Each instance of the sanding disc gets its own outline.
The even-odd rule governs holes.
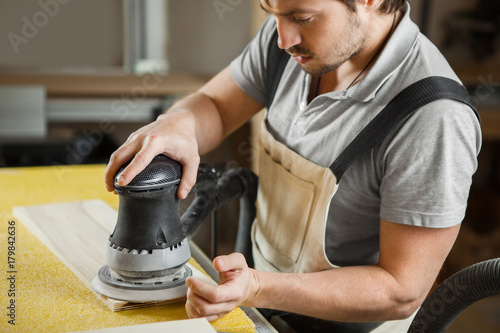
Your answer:
[[[113,271],[107,266],[103,266],[96,277],[92,280],[91,285],[94,290],[98,293],[113,299],[132,302],[157,302],[175,299],[186,296],[188,288],[184,281],[189,277],[192,276],[192,272],[188,267],[184,266],[175,274],[165,276],[160,278],[144,279],[134,279],[126,278]]]

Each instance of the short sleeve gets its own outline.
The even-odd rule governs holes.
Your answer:
[[[382,157],[382,178],[380,190],[381,203],[380,218],[393,222],[424,227],[441,228],[449,227],[461,223],[464,217],[473,174],[477,168],[477,158],[481,145],[481,133],[479,123],[474,112],[466,105],[452,100],[440,100],[427,105],[419,110],[400,127],[391,140],[387,141],[385,149],[380,150]]]

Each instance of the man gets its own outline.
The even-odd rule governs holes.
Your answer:
[[[112,155],[105,177],[108,190],[112,190],[112,177],[122,164],[133,158],[119,181],[125,185],[158,154],[162,153],[182,163],[184,168],[178,196],[184,199],[195,182],[199,155],[208,152],[261,109],[266,101],[266,61],[273,31],[278,30],[278,46],[291,54],[262,128],[260,143],[258,216],[252,230],[253,252],[256,269],[249,269],[242,255],[233,254],[216,258],[213,266],[220,272],[221,284],[216,288],[190,278],[186,309],[189,316],[216,319],[240,305],[274,309],[286,312],[282,317],[299,330],[353,332],[404,332],[430,290],[458,234],[481,142],[479,125],[474,113],[467,105],[451,100],[440,100],[426,105],[388,135],[382,143],[356,160],[344,174],[337,191],[336,178],[328,168],[354,138],[399,91],[422,78],[435,75],[458,79],[437,49],[422,35],[409,17],[409,4],[399,0],[260,0],[261,7],[271,15],[241,55],[196,93],[181,100],[154,122],[132,134],[125,144]]]

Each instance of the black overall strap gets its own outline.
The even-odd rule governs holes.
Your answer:
[[[406,88],[393,98],[389,103],[355,138],[344,150],[332,164],[330,168],[336,177],[338,183],[346,170],[355,160],[363,154],[369,151],[382,142],[390,132],[394,128],[405,120],[417,110],[427,104],[440,99],[452,99],[467,104],[475,113],[479,121],[479,115],[468,92],[464,86],[457,82],[448,78],[437,76],[432,76],[416,82]]]
[[[277,43],[278,39],[278,31],[276,30],[273,35],[270,42],[269,46],[267,62],[266,95],[266,106],[268,110],[272,103],[279,83],[285,67],[290,57],[290,55],[285,51],[279,48]]]

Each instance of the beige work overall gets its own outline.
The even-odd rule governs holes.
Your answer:
[[[274,139],[267,129],[265,116],[261,124],[259,147],[259,187],[257,201],[257,216],[252,228],[253,256],[256,270],[276,272],[301,273],[315,272],[340,267],[331,263],[326,256],[325,247],[325,230],[330,202],[338,187],[335,176],[329,168],[322,167],[304,158]],[[414,315],[405,320],[386,322],[371,332],[389,332],[399,333],[406,332]]]

